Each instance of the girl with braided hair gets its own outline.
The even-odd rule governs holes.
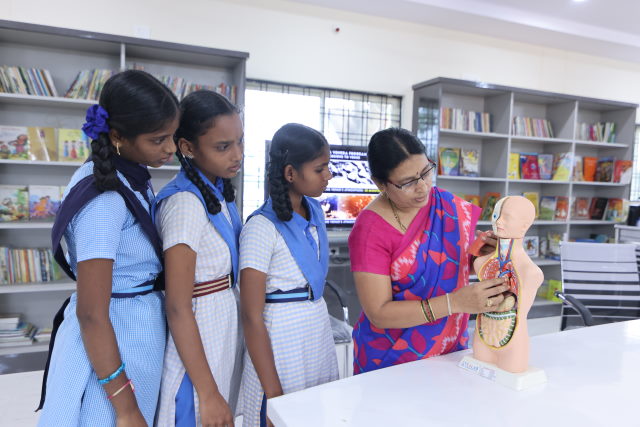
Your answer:
[[[115,75],[107,81],[101,93],[99,103],[89,108],[83,130],[91,139],[91,158],[74,173],[66,190],[52,230],[52,245],[56,260],[71,279],[77,282],[77,288],[55,317],[48,361],[46,365],[40,406],[43,410],[39,422],[40,426],[145,426],[153,424],[159,393],[166,334],[162,289],[162,252],[160,240],[149,213],[154,196],[147,166],[159,167],[169,161],[175,151],[173,136],[179,121],[178,101],[168,88],[146,72],[130,70]],[[61,243],[63,237],[69,254],[64,254]]]
[[[241,227],[241,219],[234,201],[234,190],[230,180],[239,173],[244,151],[243,128],[238,109],[223,96],[212,91],[200,90],[190,94],[180,103],[181,121],[175,135],[178,157],[182,166],[178,175],[160,191],[153,209],[154,220],[163,241],[166,277],[166,310],[170,334],[165,354],[157,426],[232,426],[239,387],[242,349],[238,315],[236,280],[238,276],[238,239]]]
[[[323,294],[328,265],[328,242],[323,212],[318,202],[314,198],[322,194],[332,176],[329,170],[329,145],[320,132],[299,124],[287,124],[278,130],[273,137],[269,154],[268,180],[269,198],[261,208],[254,212],[243,229],[240,239],[240,283],[243,326],[248,352],[245,356],[245,368],[242,381],[243,426],[267,426],[266,399],[336,380],[338,376],[337,361],[327,308]]]

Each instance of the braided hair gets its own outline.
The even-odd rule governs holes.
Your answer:
[[[268,188],[274,210],[278,218],[282,221],[289,221],[292,217],[293,209],[289,195],[290,183],[285,179],[284,170],[288,164],[299,171],[305,163],[315,160],[328,148],[328,143],[323,134],[316,130],[300,124],[290,123],[281,127],[273,136],[269,153],[268,176]]]
[[[177,147],[176,154],[188,178],[200,191],[206,204],[207,211],[214,215],[222,211],[220,202],[211,189],[205,183],[191,161],[187,159],[180,150],[179,142],[182,138],[197,146],[199,137],[207,133],[214,125],[215,118],[222,115],[239,114],[239,109],[221,94],[208,90],[198,90],[187,95],[180,103],[181,118],[180,123],[174,137]],[[223,178],[223,196],[226,202],[231,202],[235,200],[235,191],[230,179]]]
[[[367,155],[371,176],[381,183],[386,183],[393,170],[401,163],[412,155],[419,154],[426,154],[425,147],[419,139],[406,129],[395,127],[382,130],[377,132],[372,136],[368,145]]]
[[[127,70],[113,76],[107,80],[100,95],[99,104],[108,114],[107,123],[110,129],[115,130],[120,137],[132,140],[140,134],[151,133],[160,130],[169,122],[175,119],[179,112],[178,100],[170,90],[152,75],[140,70]],[[91,154],[93,162],[93,171],[96,186],[100,191],[115,190],[119,184],[113,159],[114,151],[108,132],[101,132],[96,139],[91,140]]]

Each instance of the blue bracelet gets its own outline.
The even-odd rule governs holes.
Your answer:
[[[99,384],[104,385],[110,382],[123,372],[125,368],[125,363],[123,362],[117,370],[106,378],[98,380]]]

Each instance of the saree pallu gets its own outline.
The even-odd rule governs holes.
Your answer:
[[[480,212],[479,208],[437,187],[432,187],[427,205],[419,211],[405,234],[400,246],[392,255],[391,273],[392,297],[394,301],[427,299],[450,293],[467,285],[469,280],[469,258],[468,249]],[[422,359],[464,349],[468,346],[467,326],[469,315],[465,313],[456,313],[433,322],[403,329],[381,329],[372,324],[363,311],[353,329],[354,355],[354,375],[394,365]],[[416,311],[421,309],[416,302]]]

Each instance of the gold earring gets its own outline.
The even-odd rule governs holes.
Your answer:
[[[116,145],[116,150],[118,155],[120,155],[119,144],[118,142]]]

